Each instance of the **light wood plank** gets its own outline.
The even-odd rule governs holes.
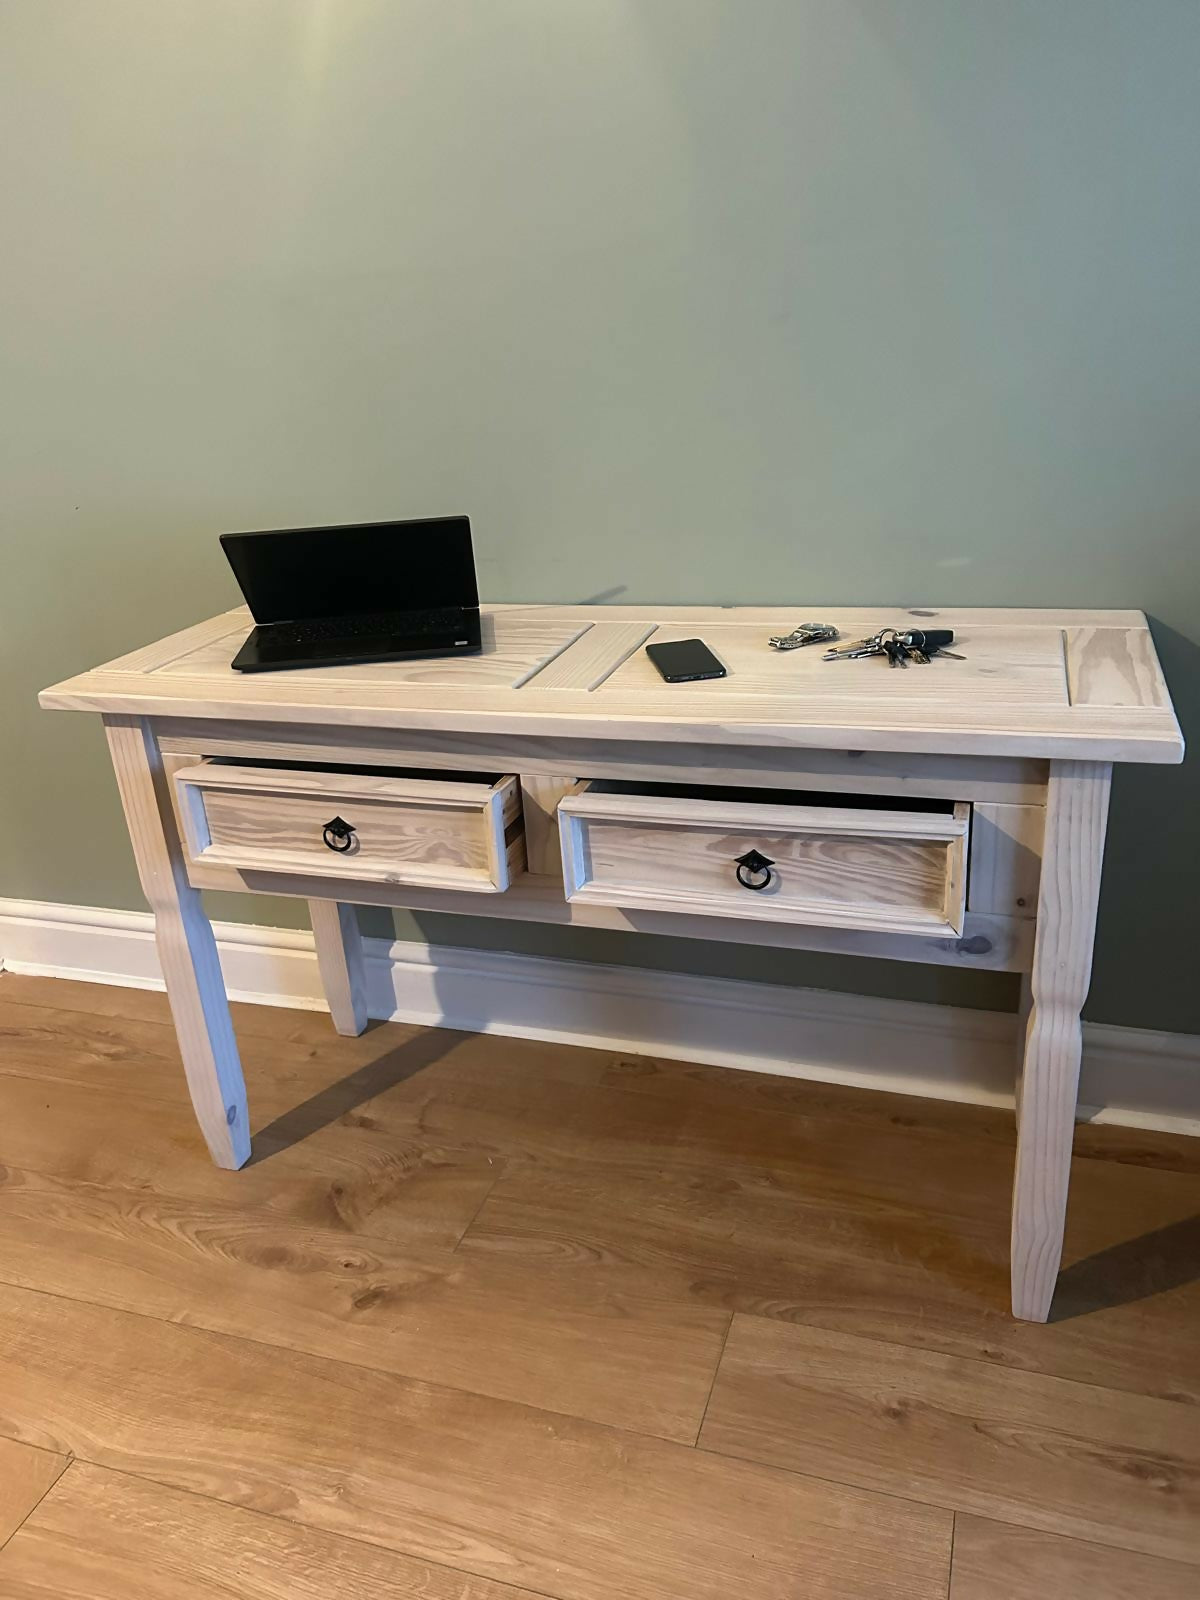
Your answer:
[[[283,1600],[497,1600],[536,1600],[532,1593],[341,1537],[83,1463],[76,1463],[0,1557],[0,1587],[7,1600],[60,1600],[69,1595],[95,1600]]]
[[[1032,919],[1036,912],[1045,817],[1043,805],[976,803],[972,812],[968,910]]]
[[[364,878],[319,877],[300,871],[248,871],[202,862],[191,865],[189,876],[195,886],[208,889],[244,890],[298,898],[334,898],[362,905],[382,905],[561,925],[609,928],[691,938],[780,946],[991,971],[1027,971],[1032,961],[1033,927],[1029,919],[966,913],[961,934],[895,933],[795,922],[782,922],[626,907],[564,899],[561,883],[555,879],[521,874],[504,893],[478,893],[468,889],[433,889],[411,884],[387,885]]]
[[[189,884],[160,753],[149,727],[136,719],[105,717],[105,729],[142,887],[155,918],[155,937],[193,1105],[212,1158],[219,1167],[238,1168],[250,1158],[249,1118],[245,1088],[212,930],[196,890]]]
[[[630,791],[620,786],[584,783],[559,804],[565,890],[569,901],[701,915],[715,911],[739,919],[840,927],[884,933],[956,937],[962,932],[965,898],[961,865],[963,840],[969,825],[969,806],[956,805],[953,812],[871,810],[849,807],[719,800],[717,789],[674,795]],[[738,859],[751,848],[766,855],[773,871],[763,891],[747,890],[736,875]]]
[[[1011,1257],[1013,1311],[1015,1316],[1044,1323],[1049,1313],[1061,1257],[1082,1041],[1080,1013],[1090,982],[1101,869],[1108,814],[1111,768],[1100,763],[1052,764],[1048,794],[1034,954],[1022,1068],[1013,1195]]]
[[[575,645],[558,656],[537,674],[537,689],[580,689],[592,692],[599,688],[624,661],[641,647],[654,632],[654,625],[649,622],[615,623],[595,622]]]
[[[739,1316],[734,1321],[700,1439],[702,1448],[864,1487],[886,1485],[915,1499],[1175,1560],[1200,1563],[1200,1435],[1193,1406],[1102,1390],[1086,1384],[1011,1371],[868,1339]]]
[[[497,855],[495,834],[503,841],[502,812],[517,788],[515,778],[499,783],[447,783],[406,778],[248,768],[205,762],[174,773],[188,855],[193,865],[229,867],[248,874],[269,870],[391,884],[416,884],[484,893],[502,891],[510,881],[507,866]],[[330,847],[324,830],[335,817],[347,820],[353,831],[351,848],[344,853]]]
[[[368,1025],[367,986],[362,937],[355,906],[341,902],[311,900],[309,908],[319,969],[334,1026],[339,1034],[353,1036],[361,1035]]]
[[[1047,763],[1033,759],[894,754],[853,750],[776,750],[764,744],[733,749],[698,742],[661,751],[646,743],[611,738],[557,739],[528,732],[495,737],[430,730],[409,730],[402,735],[373,729],[349,730],[317,724],[307,727],[260,723],[252,727],[218,717],[191,721],[168,716],[156,720],[162,750],[197,757],[197,753],[259,761],[345,762],[398,767],[438,766],[453,770],[513,770],[551,777],[585,769],[595,777],[826,789],[831,792],[874,793],[1029,804],[1044,804]]]
[[[796,1594],[869,1600],[943,1600],[948,1572],[950,1519],[944,1511],[807,1479],[520,1406],[1,1286],[0,1309],[8,1335],[0,1354],[0,1386],[12,1421],[27,1438],[84,1453],[94,1462],[245,1506],[269,1510],[282,1519],[571,1600],[610,1600],[615,1593],[657,1600],[793,1599]]]
[[[558,775],[523,774],[520,780],[528,865],[530,874],[552,877],[561,885],[562,869],[557,811],[560,800],[575,787],[576,778]]]
[[[67,1467],[68,1461],[65,1455],[40,1449],[0,1435],[0,1547],[4,1546],[42,1499]],[[4,1581],[0,1570],[0,1587]]]
[[[877,662],[826,664],[800,653],[771,653],[755,608],[710,611],[706,630],[732,669],[727,679],[672,686],[645,676],[648,665],[636,649],[630,654],[624,624],[653,628],[659,638],[694,630],[692,608],[542,607],[483,608],[484,652],[468,661],[375,663],[323,671],[241,675],[230,670],[228,634],[181,649],[167,640],[163,665],[101,667],[43,692],[46,707],[292,724],[335,723],[345,729],[391,729],[705,744],[1089,760],[1179,761],[1183,743],[1169,702],[1108,705],[1069,697],[1062,636],[1065,627],[1129,629],[1130,651],[1157,673],[1148,631],[1122,613],[1065,613],[966,613],[958,630],[966,659],[897,674],[880,673]],[[860,613],[833,610],[828,618],[849,633]]]
[[[1111,627],[1093,627],[1066,630],[1069,693],[1072,703],[1111,707],[1122,706],[1161,706],[1169,703],[1165,684],[1148,630]]]
[[[536,1263],[425,1248],[420,1254],[331,1227],[313,1227],[225,1202],[164,1197],[57,1179],[9,1167],[0,1191],[0,1279],[5,1282],[446,1385],[691,1444],[699,1427],[729,1323],[729,1313],[692,1297],[686,1275],[617,1267],[598,1274],[585,1259],[549,1273]]]
[[[1194,1567],[966,1515],[956,1516],[950,1600],[1100,1600],[1195,1600],[1198,1579]]]

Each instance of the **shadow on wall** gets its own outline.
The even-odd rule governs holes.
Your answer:
[[[1151,628],[1188,749],[1183,766],[1118,765],[1115,770],[1092,986],[1085,1014],[1090,1020],[1187,1033],[1200,1033],[1200,1014],[1197,1010],[1196,963],[1200,942],[1194,908],[1200,903],[1200,644],[1152,617]]]

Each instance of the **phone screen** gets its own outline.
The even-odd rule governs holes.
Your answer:
[[[669,682],[677,682],[726,677],[726,669],[709,648],[699,638],[646,645],[646,653],[664,679]]]

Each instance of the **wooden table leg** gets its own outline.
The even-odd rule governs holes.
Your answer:
[[[156,941],[192,1103],[215,1164],[236,1170],[250,1158],[250,1136],[246,1093],[214,937],[198,891],[189,884],[161,756],[153,731],[143,718],[107,716],[103,720],[143,890],[154,914]]]
[[[309,900],[309,907],[320,973],[335,1029],[340,1035],[357,1036],[364,1031],[369,1020],[366,1001],[366,982],[362,939],[354,906],[331,901]]]
[[[1111,773],[1109,764],[1054,761],[1050,768],[1044,848],[1023,1067],[1019,1085],[1018,1134],[1012,1210],[1011,1261],[1012,1310],[1017,1318],[1044,1323],[1048,1317],[1061,1258],[1082,1040],[1080,1012],[1089,987]]]

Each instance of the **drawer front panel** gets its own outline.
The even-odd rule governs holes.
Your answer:
[[[524,864],[519,784],[515,778],[463,782],[401,776],[250,767],[206,761],[175,773],[186,850],[192,862],[256,871],[489,892],[502,891]]]
[[[824,806],[729,804],[709,799],[669,798],[608,792],[601,786],[583,789],[561,802],[559,812],[568,899],[638,908],[901,933],[953,936],[961,933],[965,911],[965,857],[970,808],[963,803],[946,812],[837,809]],[[738,867],[752,851],[767,859],[768,868]]]

